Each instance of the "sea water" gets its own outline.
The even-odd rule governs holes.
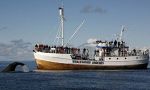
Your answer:
[[[72,70],[58,71],[44,71],[36,70],[36,65],[34,61],[31,61],[27,62],[22,62],[25,63],[29,68],[30,72],[22,72],[4,73],[0,73],[0,90],[150,90],[150,65],[148,69],[138,70],[80,70],[76,71]],[[0,62],[0,67],[3,67],[9,63],[11,62]]]

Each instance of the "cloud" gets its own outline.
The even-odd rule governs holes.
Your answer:
[[[78,48],[91,47],[95,47],[96,45],[96,43],[97,39],[95,38],[89,38],[87,41],[87,43],[84,43],[77,47],[80,47]]]
[[[102,8],[98,7],[94,7],[90,5],[86,5],[86,6],[82,8],[81,13],[101,13],[99,14],[103,13],[107,13],[105,12],[107,11]]]
[[[30,42],[25,42],[21,39],[17,40],[14,40],[9,43],[5,44],[7,43],[0,43],[0,60],[4,60],[4,59],[8,61],[9,60],[19,61],[20,60],[31,60],[32,58],[32,46]]]
[[[92,38],[91,38],[87,40],[87,43],[95,43],[97,40],[98,39]]]

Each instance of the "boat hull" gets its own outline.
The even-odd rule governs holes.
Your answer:
[[[141,64],[131,65],[116,65],[118,66],[112,65],[88,65],[70,64],[60,63],[48,61],[37,59],[36,58],[37,68],[37,69],[44,70],[99,70],[97,69],[101,70],[99,69],[104,70],[115,70],[120,69],[118,70],[125,69],[146,69],[148,65],[148,63]]]

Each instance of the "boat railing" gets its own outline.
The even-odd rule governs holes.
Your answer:
[[[41,44],[39,45],[35,45],[35,47],[34,51],[38,52],[51,53],[65,54],[79,54],[80,53],[80,49],[78,48],[70,47],[56,46],[50,46]]]
[[[43,44],[39,45],[35,45],[35,49],[34,51],[38,52],[51,53],[66,54],[71,54],[75,56],[77,57],[75,58],[79,58],[81,57],[87,59],[89,56],[89,50],[84,48],[83,50],[82,50],[78,48],[74,48],[73,47],[71,48],[69,47],[55,46],[41,45]],[[114,52],[110,52],[110,50],[103,53],[102,57],[123,57],[132,56],[136,56],[149,55],[149,51],[148,49],[146,50],[141,50],[135,49],[128,51],[130,50],[121,49],[123,50],[118,50],[118,54],[111,54]],[[100,57],[99,54],[99,52],[95,51],[94,52],[96,53],[92,56]],[[116,50],[119,48],[114,49]],[[129,47],[125,48],[128,49],[128,48]]]
[[[118,51],[118,53],[116,54],[112,52],[110,53],[111,52],[106,52],[104,53],[100,56],[99,55],[97,52],[95,55],[97,57],[123,57],[134,56],[138,56],[149,55],[149,50],[138,50],[134,49],[130,51]]]
[[[140,56],[145,55],[149,55],[149,50],[148,49],[146,50],[135,50],[137,51],[133,50],[127,54],[130,56]]]

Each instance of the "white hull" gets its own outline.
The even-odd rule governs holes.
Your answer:
[[[48,69],[52,70],[50,69],[56,70],[54,69],[58,70],[60,66],[60,69],[63,69],[63,67],[59,65],[65,65],[65,67],[72,65],[72,67],[76,66],[77,64],[77,66],[88,67],[87,69],[90,69],[90,65],[92,70],[94,66],[98,68],[95,69],[101,69],[101,66],[103,70],[104,69],[108,67],[110,67],[109,69],[114,68],[112,67],[117,67],[117,69],[121,69],[126,68],[128,69],[128,66],[130,66],[134,69],[138,68],[146,68],[148,64],[149,60],[149,57],[144,55],[140,56],[136,56],[120,57],[104,57],[104,60],[78,60],[72,59],[70,55],[72,54],[64,54],[48,53],[37,52],[33,54],[35,55],[34,56],[36,60],[37,66],[40,69]],[[43,62],[46,62],[48,64],[48,63],[52,64],[53,62],[53,65],[45,65]],[[53,67],[54,64],[56,68],[50,68]],[[64,68],[70,70],[69,67],[68,68]],[[56,65],[59,64],[58,66]],[[142,64],[142,67],[141,66]],[[134,67],[135,66],[137,67]]]

